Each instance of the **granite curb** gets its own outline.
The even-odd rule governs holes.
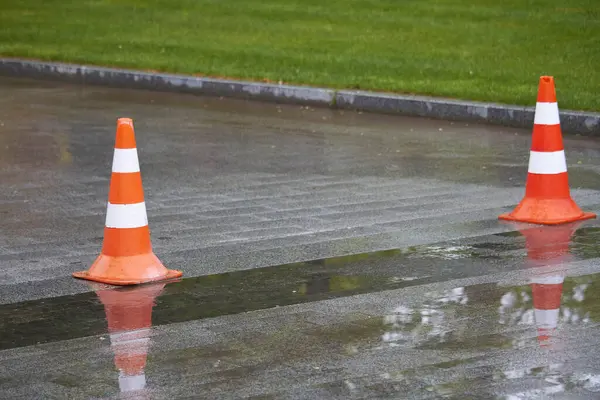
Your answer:
[[[187,93],[248,99],[284,103],[288,103],[412,116],[459,121],[484,123],[521,128],[532,128],[534,116],[534,107],[527,107],[419,96],[403,95],[351,90],[338,90],[322,88],[255,82],[250,82],[181,75],[145,72],[121,69],[5,58],[0,58],[0,76],[58,80],[72,83]],[[570,111],[560,110],[562,132],[590,136],[600,136],[600,113]]]

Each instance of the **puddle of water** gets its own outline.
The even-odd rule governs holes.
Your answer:
[[[489,273],[506,271],[506,266],[489,264],[488,260],[495,259],[519,269],[524,256],[525,236],[511,232],[488,236],[470,244],[455,243],[421,246],[352,255],[270,267],[190,278],[168,285],[157,301],[154,324],[161,325],[259,310],[276,307],[401,288],[435,282],[471,276],[479,276]],[[0,306],[0,349],[5,349],[100,334],[105,331],[103,308],[94,292],[39,300]],[[574,259],[584,259],[596,257],[600,251],[596,243],[600,236],[600,228],[580,228],[571,238],[572,233],[553,235],[554,247],[563,245]]]

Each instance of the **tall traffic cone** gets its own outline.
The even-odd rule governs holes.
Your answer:
[[[133,123],[130,118],[119,118],[117,124],[117,128],[105,225],[102,251],[89,270],[73,273],[73,277],[114,285],[132,285],[181,277],[182,271],[167,270],[153,252],[151,243],[136,145]]]
[[[511,213],[499,215],[499,219],[506,220],[551,225],[595,218],[596,214],[583,212],[573,200],[570,194],[566,162],[553,76],[542,76],[540,80],[536,107],[525,195],[523,199]]]
[[[106,289],[97,290],[96,293],[104,305],[111,345],[114,355],[114,363],[119,373],[118,381],[120,392],[136,392],[145,389],[146,383],[145,369],[150,342],[152,322],[152,310],[155,300],[161,293],[166,283],[159,283],[141,287],[114,290]]]

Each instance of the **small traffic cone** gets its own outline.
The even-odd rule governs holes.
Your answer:
[[[540,80],[536,107],[525,195],[523,199],[511,213],[499,215],[499,219],[549,225],[560,224],[570,222],[595,218],[596,214],[583,212],[573,200],[570,193],[566,163],[553,76],[542,76]]]
[[[110,338],[110,342],[114,355],[114,363],[119,373],[118,381],[120,392],[136,392],[145,389],[146,385],[145,369],[150,342],[152,323],[152,310],[156,299],[161,293],[166,283],[160,283],[134,288],[112,289],[100,289],[95,292],[104,306]]]
[[[166,280],[182,276],[182,271],[167,270],[153,252],[151,243],[136,145],[133,123],[130,118],[120,118],[117,123],[117,128],[109,193],[102,251],[89,270],[73,273],[73,277],[114,285],[132,285],[155,281]]]

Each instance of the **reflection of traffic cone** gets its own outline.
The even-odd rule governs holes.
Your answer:
[[[550,225],[595,218],[595,213],[584,213],[571,198],[561,130],[553,77],[547,76],[541,76],[539,85],[531,147],[527,180],[524,198],[511,213],[499,215],[499,219]]]
[[[527,256],[529,265],[533,267],[541,267],[563,263],[568,261],[572,258],[570,251],[571,238],[576,231],[583,223],[582,221],[577,221],[562,225],[538,227],[522,224],[513,224],[525,238],[526,242]]]
[[[130,118],[119,118],[117,125],[116,140],[113,159],[112,172],[104,233],[104,240],[101,253],[89,270],[73,273],[74,277],[115,285],[131,285],[174,278],[182,275],[181,271],[167,270],[153,252],[151,243],[136,145],[133,123]]]
[[[532,278],[531,283],[534,311],[534,317],[538,332],[538,340],[541,346],[548,346],[552,335],[557,328],[561,303],[564,277],[559,274],[553,274],[548,276]]]
[[[571,237],[583,222],[577,221],[565,225],[528,228],[523,226],[519,233],[525,236],[528,262],[532,269],[533,276],[530,281],[532,292],[535,322],[538,332],[538,340],[541,346],[549,347],[551,337],[558,325],[564,278],[564,272],[550,267],[571,261],[570,247]]]
[[[106,290],[100,290],[96,292],[104,306],[107,320],[111,344],[114,354],[115,365],[119,371],[119,385],[121,393],[145,389],[146,382],[144,369],[146,364],[152,321],[152,310],[156,297],[159,296],[166,283],[152,285],[128,289]]]

